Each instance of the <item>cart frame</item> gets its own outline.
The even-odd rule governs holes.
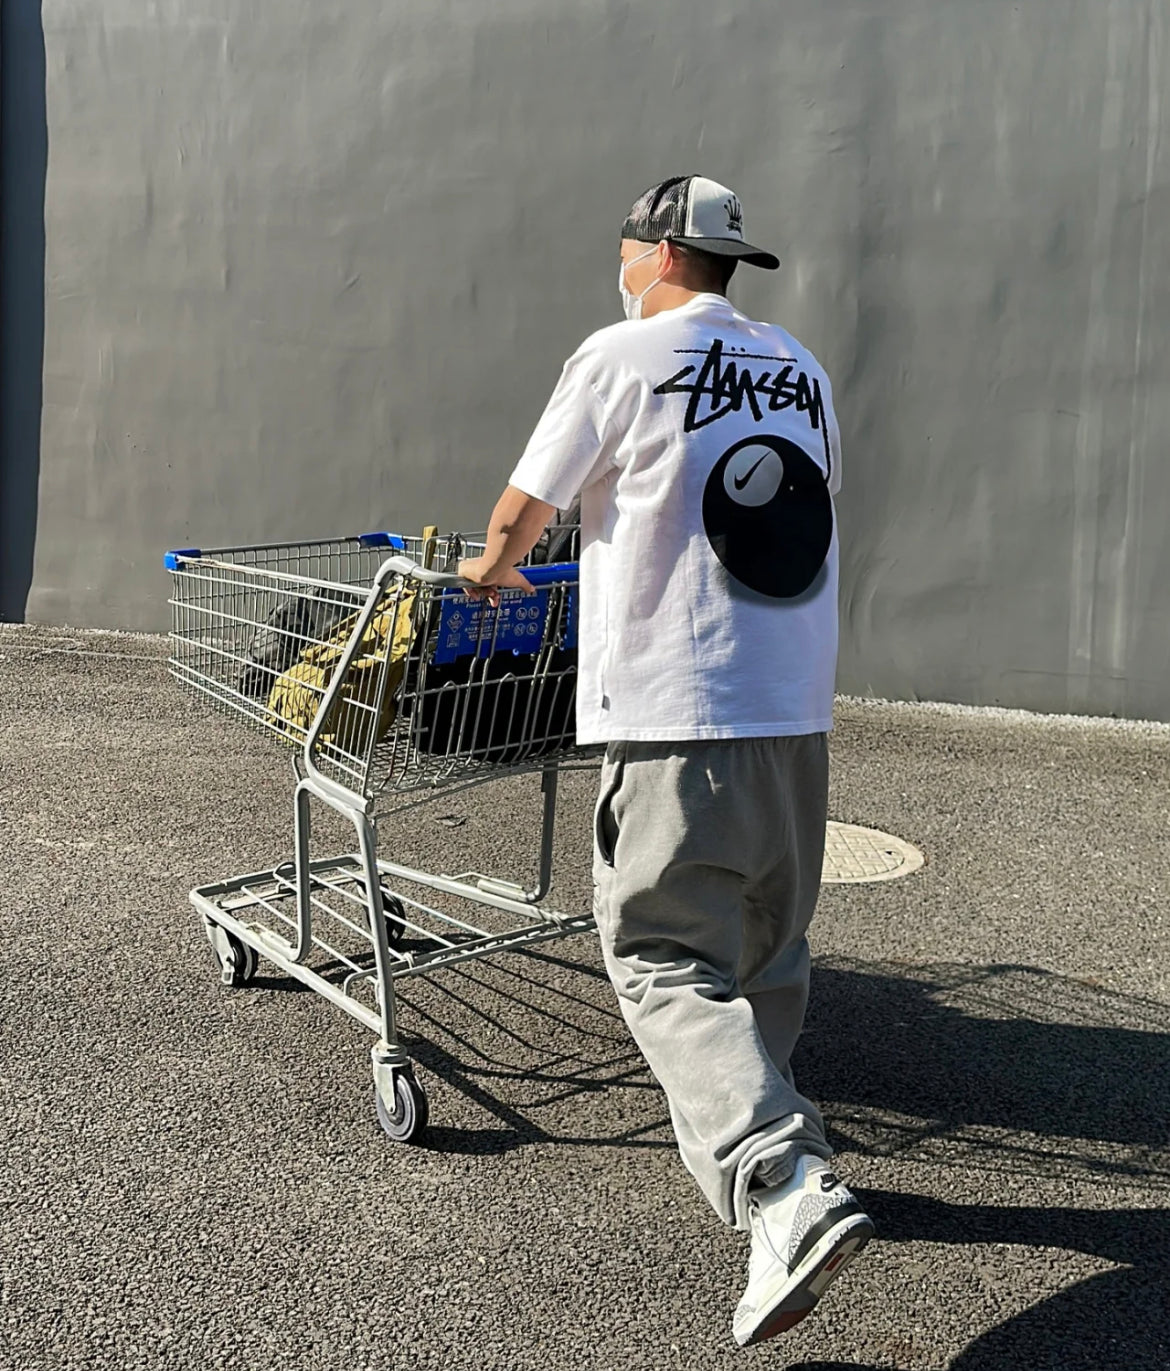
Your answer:
[[[444,570],[432,567],[438,541],[379,534],[309,543],[169,552],[164,561],[174,578],[171,672],[186,687],[273,733],[286,727],[231,684],[227,664],[240,661],[239,648],[222,648],[223,636],[264,628],[258,606],[310,594],[354,605],[372,560],[383,549],[396,553],[377,564],[295,760],[293,860],[193,889],[189,900],[201,915],[225,985],[248,984],[263,958],[363,1024],[377,1036],[371,1054],[377,1115],[387,1135],[402,1142],[417,1138],[427,1125],[428,1103],[398,1034],[395,981],[593,929],[592,915],[563,913],[544,904],[551,887],[559,767],[571,757],[582,758],[570,737],[571,722],[539,730],[541,690],[575,689],[575,668],[549,668],[574,610],[575,567],[530,568],[545,590],[539,643],[529,674],[505,679],[528,682],[529,701],[517,724],[515,701],[506,723],[513,733],[498,765],[491,762],[491,746],[464,746],[469,710],[489,689],[485,665],[500,649],[503,610],[483,613],[467,686],[458,688],[455,754],[435,760],[401,742],[388,748],[374,726],[389,702],[397,710],[387,732],[400,735],[417,728],[439,613],[452,594],[469,588],[450,568],[474,542],[459,534],[447,539]],[[540,769],[542,799],[537,878],[534,886],[472,870],[454,874],[429,872],[378,856],[377,809],[386,793],[414,798],[460,782],[474,786],[499,775]],[[360,657],[369,662],[370,635],[376,616],[405,606],[412,595],[415,665],[395,687],[388,646],[359,699],[345,696]],[[356,850],[320,860],[311,854],[313,801],[348,819],[356,836]],[[344,703],[364,711],[364,725],[347,738],[337,729],[337,711]],[[493,915],[493,927],[454,915],[450,898]],[[345,951],[326,938],[324,928],[347,935],[363,952]],[[289,632],[292,645],[323,646],[320,634]],[[444,907],[402,892],[400,884],[445,898]],[[319,953],[327,959],[323,969],[308,964]],[[515,602],[526,593],[505,591],[502,597]]]

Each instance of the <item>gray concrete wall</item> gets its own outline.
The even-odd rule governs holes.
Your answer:
[[[792,329],[822,357],[834,378],[845,443],[842,688],[851,692],[1170,717],[1169,387],[1170,197],[1167,0],[824,0],[820,5],[562,0],[286,1],[276,8],[225,0],[42,0],[48,131],[42,415],[37,489],[14,516],[37,531],[26,612],[32,620],[158,628],[166,617],[165,545],[288,538],[380,526],[481,524],[567,353],[586,332],[616,317],[616,231],[631,198],[663,174],[699,169],[740,191],[750,235],[782,252],[782,274],[741,273],[737,302]],[[5,497],[38,462],[29,447],[4,456]],[[30,352],[38,350],[36,309],[25,293]],[[35,148],[21,184],[36,197]],[[2,0],[30,20],[36,0]],[[20,206],[26,231],[41,207]]]

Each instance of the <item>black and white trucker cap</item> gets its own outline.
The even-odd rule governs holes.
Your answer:
[[[670,178],[648,189],[636,200],[622,228],[621,238],[656,243],[666,239],[719,255],[731,256],[768,270],[779,268],[779,260],[775,255],[746,243],[743,238],[742,210],[738,197],[728,188],[699,175]]]

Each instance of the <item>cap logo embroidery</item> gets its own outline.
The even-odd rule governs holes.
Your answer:
[[[733,194],[723,204],[728,217],[727,230],[742,236],[742,209],[737,196]]]

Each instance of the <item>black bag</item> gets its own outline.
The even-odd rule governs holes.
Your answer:
[[[507,766],[572,746],[576,691],[577,648],[552,648],[541,677],[531,675],[537,658],[503,651],[486,658],[462,657],[451,663],[427,665],[421,697],[416,695],[410,731],[417,747],[424,753],[445,756],[473,757]]]
[[[565,749],[574,739],[577,647],[553,646],[541,660],[541,676],[534,676],[538,656],[501,650],[485,658],[469,654],[448,663],[413,663],[414,698],[411,733],[417,747],[424,753],[442,756],[471,756],[505,766]],[[530,557],[531,565],[549,565],[576,558],[579,536],[579,505],[577,501],[562,519],[549,527]],[[436,600],[429,629],[437,626],[440,607]]]
[[[314,640],[321,640],[350,608],[338,603],[334,592],[319,591],[312,595],[299,595],[285,600],[269,614],[263,626],[257,628],[248,646],[246,658],[237,674],[235,685],[238,691],[252,698],[267,698],[275,682]]]

